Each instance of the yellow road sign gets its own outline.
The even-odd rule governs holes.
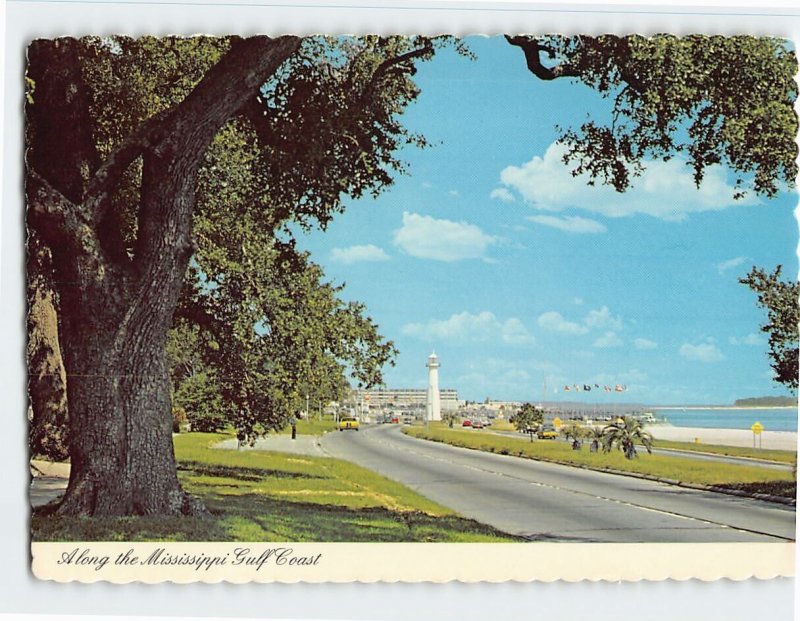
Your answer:
[[[760,435],[764,429],[764,427],[760,422],[756,422],[751,426],[751,429],[755,435]]]

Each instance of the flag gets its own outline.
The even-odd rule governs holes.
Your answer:
[[[564,386],[564,391],[566,392],[570,391],[570,387],[567,385]]]
[[[589,385],[584,385],[583,388],[584,391],[591,391],[591,386]]]
[[[617,384],[614,390],[617,392],[623,392],[624,389],[623,388],[621,385]]]

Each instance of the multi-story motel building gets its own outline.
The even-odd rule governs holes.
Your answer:
[[[358,391],[357,401],[370,409],[388,410],[395,409],[412,409],[425,408],[427,399],[427,389],[400,388],[398,389],[372,389]],[[460,405],[456,389],[440,389],[441,411],[457,410]]]

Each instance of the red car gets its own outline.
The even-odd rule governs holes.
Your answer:
[[[462,422],[462,426],[465,427],[470,427],[472,426],[472,422],[469,420],[465,420]]]

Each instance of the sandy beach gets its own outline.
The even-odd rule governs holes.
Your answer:
[[[647,429],[655,439],[690,442],[695,442],[696,438],[703,444],[714,444],[730,446],[753,447],[753,434],[750,430],[683,427],[668,425],[650,425]],[[765,431],[761,433],[760,447],[766,449],[797,450],[797,432],[785,431]]]

